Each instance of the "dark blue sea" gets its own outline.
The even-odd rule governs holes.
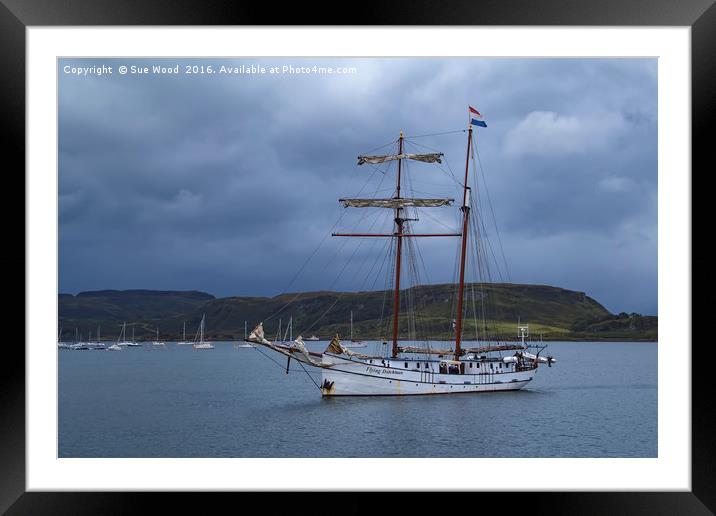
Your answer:
[[[220,341],[212,351],[167,343],[166,348],[129,348],[120,352],[59,350],[59,457],[584,457],[657,457],[657,343],[604,343],[563,342],[549,343],[548,351],[559,360],[551,369],[541,365],[529,387],[518,392],[431,396],[322,398],[317,387],[294,360],[287,376],[282,356],[275,362],[252,348],[238,348]],[[326,342],[312,343],[311,349],[322,350]]]

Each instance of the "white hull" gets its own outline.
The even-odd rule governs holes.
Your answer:
[[[331,355],[324,354],[324,360],[332,360],[335,364],[328,368],[322,368],[321,392],[323,396],[370,396],[415,395],[469,393],[491,392],[520,390],[533,379],[536,369],[532,369],[520,371],[492,372],[487,368],[487,372],[459,374],[442,374],[423,369],[423,370],[412,369],[419,362],[422,366],[425,362],[408,360],[409,369],[404,367],[405,361],[396,359],[390,368],[378,363],[372,364],[359,360],[347,360]],[[431,365],[438,365],[433,361]]]
[[[117,345],[123,347],[141,347],[142,345],[138,343],[125,341],[126,342],[118,342]]]
[[[214,346],[210,343],[201,343],[203,344],[198,344],[194,345],[194,349],[214,349]]]

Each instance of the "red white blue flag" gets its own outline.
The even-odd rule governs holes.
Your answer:
[[[488,127],[481,113],[469,105],[469,112],[471,120],[471,125],[483,127]]]

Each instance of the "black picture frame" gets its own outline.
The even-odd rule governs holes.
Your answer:
[[[692,275],[700,279],[692,284],[692,322],[707,320],[706,303],[698,303],[698,295],[709,291],[711,277],[704,254],[694,252],[697,243],[702,246],[710,232],[702,233],[707,219],[693,207],[702,206],[709,189],[694,187],[700,169],[702,176],[716,169],[706,124],[715,119],[716,37],[716,7],[713,0],[603,0],[597,1],[543,0],[461,1],[441,2],[395,0],[383,4],[371,1],[361,2],[360,8],[342,15],[335,5],[284,3],[278,9],[275,4],[221,0],[206,2],[183,0],[79,0],[60,2],[49,0],[0,0],[0,69],[2,73],[0,105],[5,136],[2,143],[5,166],[10,156],[17,169],[25,170],[25,28],[32,26],[135,25],[281,25],[285,24],[334,25],[474,25],[691,26],[692,120]],[[698,359],[702,350],[708,352],[709,341],[692,328],[692,335],[685,334],[684,347],[692,343],[692,490],[688,492],[663,492],[513,493],[510,499],[512,507],[561,514],[711,514],[716,510],[715,445],[716,430],[711,419],[709,361]],[[161,502],[163,511],[192,508],[192,504],[204,504],[178,493],[127,493],[25,492],[25,354],[16,341],[7,341],[3,349],[0,395],[0,510],[12,514],[98,514],[127,512],[147,507],[151,499]],[[18,241],[24,240],[24,236],[15,239],[11,257],[4,257],[6,274],[12,275],[27,259]],[[24,206],[24,177],[16,172],[11,195]],[[292,495],[292,504],[298,505],[309,493]],[[479,497],[501,496],[505,494],[483,494]],[[9,167],[4,177],[12,181]],[[6,204],[6,219],[11,217]]]

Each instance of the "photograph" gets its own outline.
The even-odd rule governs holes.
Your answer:
[[[659,166],[658,57],[648,57],[95,57],[57,57],[57,345],[44,351],[57,354],[57,458],[659,458],[659,360],[679,360],[658,351],[659,281]]]

